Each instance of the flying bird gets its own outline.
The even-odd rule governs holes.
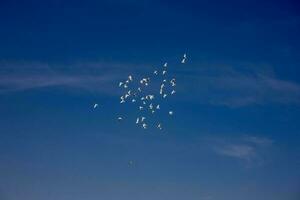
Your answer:
[[[147,129],[147,124],[145,123],[143,123],[142,126],[144,129]]]
[[[181,62],[183,64],[186,62],[187,56],[185,53],[183,56],[183,58]]]
[[[98,107],[98,104],[96,102],[93,107],[94,109]]]
[[[162,125],[160,123],[157,125],[157,129],[158,127],[161,131],[162,128]]]

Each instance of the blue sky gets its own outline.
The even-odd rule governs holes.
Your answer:
[[[0,1],[0,199],[8,200],[28,199],[87,200],[101,199],[118,200],[178,199],[201,200],[295,200],[300,198],[300,135],[300,81],[299,77],[300,29],[299,3],[295,1],[184,1],[152,1],[148,0],[102,1],[10,1]],[[130,74],[136,77],[142,77],[168,61],[171,74],[177,78],[177,96],[166,104],[173,108],[175,115],[171,118],[164,117],[165,129],[161,131],[155,129],[141,130],[134,125],[132,107],[119,106],[120,89],[116,85]],[[127,113],[123,123],[116,123],[116,117],[121,113]],[[179,63],[184,52],[188,53],[188,61],[184,66]],[[92,110],[93,103],[99,103],[99,109]],[[133,166],[128,166],[128,161],[133,161]]]

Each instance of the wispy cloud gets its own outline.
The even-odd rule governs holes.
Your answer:
[[[0,93],[12,91],[16,91],[33,89],[47,87],[58,87],[75,88],[89,91],[100,92],[111,94],[116,94],[116,89],[117,81],[127,76],[131,68],[133,69],[137,67],[136,65],[124,65],[116,63],[93,62],[87,63],[80,63],[60,65],[53,65],[36,62],[0,62]]]
[[[188,63],[184,66],[170,65],[171,74],[178,78],[178,93],[182,94],[176,99],[186,101],[191,101],[203,104],[221,105],[231,107],[239,107],[251,105],[262,105],[270,103],[283,104],[300,104],[300,84],[291,81],[278,78],[273,70],[270,66],[262,64],[236,63],[225,64],[215,63],[197,64],[199,63]],[[127,63],[117,63],[95,62],[78,63],[59,65],[52,65],[44,63],[34,62],[2,62],[0,64],[0,93],[11,91],[15,91],[54,86],[79,89],[86,91],[90,91],[101,92],[114,95],[121,91],[116,89],[117,82],[125,78],[132,73],[139,77],[148,75],[152,73],[154,67],[147,64],[140,65]]]
[[[264,157],[263,156],[266,150],[273,144],[273,140],[272,140],[268,138],[252,136],[242,136],[244,137],[237,138],[233,138],[229,140],[220,138],[214,141],[213,149],[218,155],[222,156],[229,157],[243,161],[249,166],[257,165],[261,165],[264,161]]]
[[[256,104],[257,105],[261,105],[269,103],[288,104],[300,104],[300,84],[288,80],[284,80],[276,77],[276,75],[271,66],[260,64],[255,65],[250,64],[233,63],[229,65],[215,64],[201,64],[192,66],[181,70],[184,81],[184,90],[191,88],[194,90],[193,94],[193,98],[198,100],[201,103],[209,103],[215,105],[222,105],[232,107],[239,107]]]

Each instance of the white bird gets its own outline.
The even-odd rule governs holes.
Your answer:
[[[166,79],[164,79],[163,82],[166,82]]]
[[[147,124],[145,123],[143,123],[142,126],[144,129],[147,129]]]
[[[176,92],[177,91],[173,90],[171,91],[171,95],[175,94]]]
[[[157,127],[158,128],[161,130],[162,129],[162,125],[159,123]]]
[[[98,106],[97,102],[96,105],[95,103],[93,107],[94,109],[98,107]]]
[[[123,82],[119,82],[119,86],[120,88],[123,84]]]
[[[163,98],[166,98],[167,96],[167,94],[165,94],[164,93]]]
[[[123,98],[120,102],[121,104],[126,102],[125,101]]]
[[[169,115],[173,115],[173,111],[169,111]]]
[[[131,159],[128,163],[129,166],[133,166],[134,163]]]
[[[145,98],[146,97],[141,97],[141,100],[144,100]]]
[[[141,92],[141,88],[139,87],[138,86],[138,91]]]
[[[142,110],[144,108],[141,106],[139,106],[139,110]]]
[[[146,118],[145,117],[141,117],[141,122],[143,122]]]
[[[176,86],[175,82],[171,82],[171,86],[173,87]]]
[[[163,75],[166,74],[167,71],[165,69],[162,73]]]
[[[160,87],[161,89],[166,85],[164,83],[163,84],[162,83]]]
[[[130,96],[127,94],[125,94],[125,99],[128,97]]]
[[[163,91],[162,92],[162,87],[160,90],[160,94],[162,95]]]
[[[152,102],[149,106],[149,107],[152,111],[153,107]]]
[[[149,95],[150,100],[154,99],[154,95]]]
[[[144,100],[143,102],[144,106],[146,103]]]
[[[183,58],[181,62],[183,64],[186,62],[187,56],[185,53],[183,56]]]
[[[152,112],[152,114],[156,111],[154,110],[150,111]]]
[[[136,119],[136,124],[140,123],[139,122],[139,118]]]
[[[129,87],[125,84],[124,83],[124,88],[128,88]]]
[[[120,121],[124,119],[122,117],[118,117],[118,121]]]
[[[164,65],[164,67],[167,67],[168,63],[166,62]]]
[[[131,95],[131,90],[130,90],[126,93],[129,95]]]
[[[157,69],[156,71],[155,69],[154,74],[157,75],[158,73]]]
[[[134,99],[132,99],[132,102],[136,102],[136,100]]]
[[[156,109],[160,109],[160,105],[158,104],[156,107]]]
[[[131,82],[133,79],[131,75],[129,75],[128,78]]]

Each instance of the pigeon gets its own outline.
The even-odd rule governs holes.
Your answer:
[[[186,62],[187,56],[185,53],[183,56],[183,58],[181,62],[183,64]]]
[[[157,126],[157,128],[161,130],[162,129],[162,125],[159,123]]]
[[[153,107],[152,102],[149,106],[149,107],[152,111]]]
[[[93,107],[94,109],[98,107],[98,104],[96,102]]]
[[[147,129],[147,124],[145,123],[143,123],[142,126],[144,129]]]
[[[163,91],[162,92],[162,87],[160,90],[160,94],[162,95]]]
[[[129,162],[128,160],[128,165],[131,166],[133,166],[134,163],[131,159]]]
[[[154,95],[149,95],[149,99],[151,100],[154,99]]]

